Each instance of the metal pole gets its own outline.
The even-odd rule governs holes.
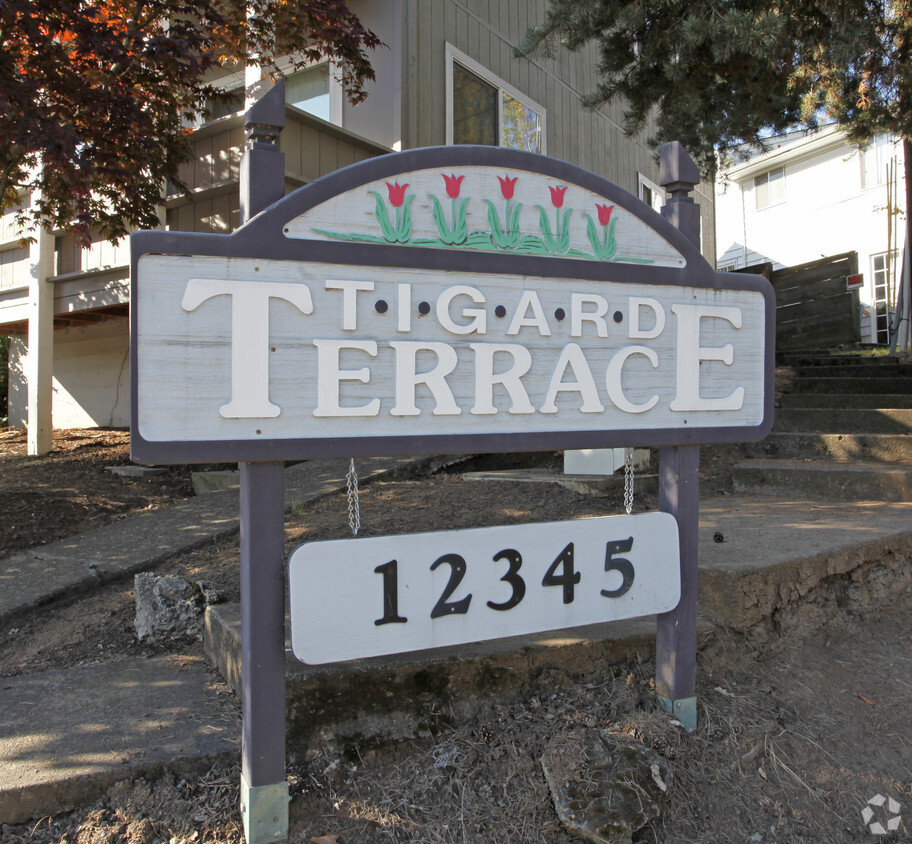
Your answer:
[[[283,462],[240,463],[240,469],[242,716],[241,810],[247,844],[270,844],[288,841],[289,797],[285,766],[285,676],[284,469]],[[284,80],[250,108],[245,115],[246,145],[240,171],[240,202],[242,223],[284,196],[284,155],[278,150],[278,138],[285,121]]]
[[[659,450],[660,510],[672,514],[677,520],[679,532],[681,583],[681,599],[676,609],[657,616],[656,665],[656,688],[658,699],[665,710],[674,716],[691,732],[697,725],[696,690],[696,634],[698,555],[699,477],[699,446],[670,446]],[[690,194],[700,180],[699,169],[680,143],[672,142],[661,147],[660,183],[668,195],[661,214],[699,248],[700,234],[700,211]]]

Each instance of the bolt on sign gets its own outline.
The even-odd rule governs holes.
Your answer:
[[[623,189],[575,166],[537,155],[495,148],[459,147],[416,150],[377,158],[335,172],[285,197],[229,236],[146,231],[133,236],[132,408],[134,458],[150,462],[256,461],[351,456],[700,444],[761,439],[772,426],[774,301],[768,282],[759,277],[714,272],[692,244],[668,222]],[[374,623],[395,616],[396,587],[413,590],[419,569],[449,579],[444,615],[460,614],[459,570],[468,558],[459,538],[447,536],[409,552],[372,551],[365,581],[380,610],[362,610],[371,626],[412,629],[417,622]],[[606,529],[584,556],[592,573],[578,571],[579,540],[568,539],[523,582],[527,589],[574,596],[585,588],[576,575],[593,581],[598,610],[624,601],[600,595],[621,588],[596,578],[611,573],[612,558],[636,562],[641,527]],[[520,590],[512,559],[540,555],[513,536],[464,537],[473,554],[501,558],[497,576],[470,589],[474,602],[503,617]],[[634,614],[659,611],[645,599]],[[351,556],[356,545],[339,553],[338,567]],[[561,608],[548,623],[565,623]]]

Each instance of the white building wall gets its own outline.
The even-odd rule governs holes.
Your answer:
[[[385,45],[371,52],[369,56],[377,81],[367,83],[364,88],[368,93],[368,98],[356,106],[352,106],[347,99],[343,99],[341,127],[346,130],[396,150],[401,149],[402,131],[402,0],[386,0],[381,4],[367,0],[350,0],[349,6],[367,28],[375,32]]]
[[[54,331],[53,396],[53,428],[110,427],[128,427],[130,420],[130,375],[128,319],[114,319],[97,325]],[[27,348],[24,338],[14,337],[10,346],[9,425],[25,428],[27,418],[27,398],[24,378],[20,377],[24,369]]]
[[[887,252],[889,218],[886,183],[865,186],[863,176],[863,155],[858,149],[846,143],[834,129],[826,129],[719,173],[716,190],[717,230],[717,265],[720,269],[745,267],[770,261],[774,269],[801,264],[837,254],[853,251],[858,252],[858,268],[866,280],[859,297],[867,306],[874,303],[872,256]],[[785,202],[758,210],[754,181],[756,177],[782,166],[785,174]],[[899,175],[896,202],[904,209],[904,185],[902,177],[902,147],[897,143],[889,152],[895,152]],[[900,248],[903,234],[900,225]]]

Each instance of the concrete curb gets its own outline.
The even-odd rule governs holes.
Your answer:
[[[337,753],[354,744],[384,743],[429,736],[478,705],[479,700],[494,693],[503,696],[518,693],[555,671],[568,676],[582,676],[638,656],[651,658],[655,647],[655,616],[428,651],[321,666],[303,665],[286,649],[286,697],[289,753],[313,751],[328,747]],[[237,693],[241,694],[241,623],[238,603],[207,607],[204,646],[208,657]],[[714,627],[700,620],[697,635],[708,636]]]

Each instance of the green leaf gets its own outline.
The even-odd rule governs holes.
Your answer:
[[[410,240],[412,227],[410,212],[410,205],[414,198],[414,194],[407,196],[402,207],[402,222],[396,236],[397,243],[405,243]]]
[[[438,231],[438,235],[443,242],[452,246],[455,242],[455,236],[450,230],[445,217],[445,213],[440,202],[436,196],[429,195],[433,205],[432,216]]]
[[[385,204],[380,194],[376,191],[369,191],[369,193],[374,195],[376,200],[375,215],[377,219],[384,237],[389,243],[397,242],[397,233],[395,228],[389,219]]]
[[[550,225],[546,211],[541,205],[537,205],[540,215],[539,225],[543,236],[543,240],[549,251],[554,252],[559,251],[550,227]]]
[[[595,255],[601,257],[601,251],[602,247],[594,221],[589,213],[584,213],[587,220],[587,235]]]
[[[493,203],[489,199],[484,200],[488,208],[488,221],[491,232],[492,239],[500,248],[505,248],[505,240],[502,229],[500,225],[498,213]]]
[[[508,243],[511,248],[515,248],[519,242],[520,235],[519,222],[519,214],[522,204],[518,203],[513,206],[510,216],[508,235]]]
[[[605,250],[605,254],[601,256],[606,260],[612,260],[615,256],[617,247],[614,232],[617,221],[616,217],[611,220],[608,229],[608,233],[607,242]]]
[[[467,235],[466,212],[466,208],[469,198],[467,197],[461,200],[458,206],[456,214],[456,221],[453,234],[454,244],[458,244],[464,242]]]

